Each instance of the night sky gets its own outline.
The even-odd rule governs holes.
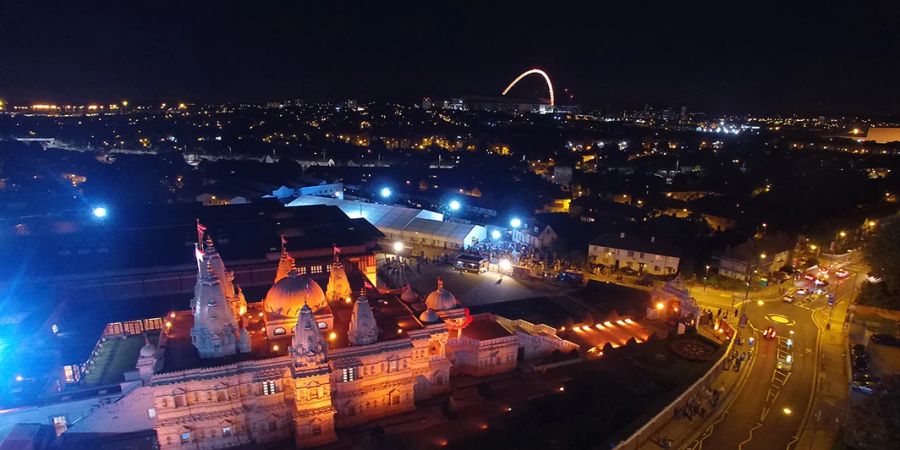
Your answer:
[[[227,2],[112,1],[0,1],[0,98],[12,102],[159,101],[263,101],[293,98],[415,101],[426,95],[438,98],[470,94],[496,94],[519,73],[534,66],[550,72],[562,104],[566,88],[580,104],[614,108],[669,105],[713,112],[768,112],[900,114],[900,5],[865,6],[857,2],[840,5],[820,1],[817,6],[765,5],[754,2],[702,2],[702,6],[689,6],[674,0],[661,7],[640,1],[617,2],[597,0],[574,6],[568,2],[422,1],[317,2],[296,0]],[[524,96],[541,94],[539,80],[532,80],[515,93]]]

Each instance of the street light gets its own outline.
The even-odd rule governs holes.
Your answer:
[[[403,251],[404,247],[404,245],[402,242],[398,241],[393,244],[393,249],[395,253],[399,253]]]
[[[705,292],[708,282],[708,276],[710,267],[711,266],[707,264],[705,267],[704,285],[704,290]]]
[[[846,232],[842,230],[842,231],[839,232],[839,236],[842,238],[845,238],[847,234],[846,233]]]
[[[512,266],[512,265],[509,259],[505,258],[504,258],[499,261],[499,266],[501,270],[501,271],[505,271],[509,270]]]
[[[380,191],[381,196],[384,198],[388,198],[390,197],[392,193],[391,189],[387,187],[383,187]]]

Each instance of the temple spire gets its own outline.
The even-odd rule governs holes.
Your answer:
[[[287,243],[286,237],[282,233],[281,238],[281,252],[274,282],[277,282],[287,276],[291,271],[295,269],[295,262],[288,252],[286,247]]]
[[[378,330],[373,311],[365,295],[365,288],[362,288],[359,296],[353,307],[348,333],[348,339],[352,345],[365,345],[375,343],[378,337]]]

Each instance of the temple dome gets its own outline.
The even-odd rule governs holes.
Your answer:
[[[418,296],[413,290],[408,283],[404,288],[402,293],[400,297],[403,302],[410,303],[415,302],[418,298]]]
[[[458,308],[458,302],[454,295],[443,287],[443,281],[439,277],[438,282],[438,288],[427,296],[425,301],[427,308],[436,311],[445,311],[451,309]]]
[[[271,287],[266,295],[264,302],[266,313],[275,314],[286,317],[296,317],[305,302],[314,311],[319,311],[327,306],[325,295],[319,284],[307,277],[300,275],[297,270],[291,270],[286,276],[278,281]]]
[[[154,357],[156,354],[156,347],[148,341],[140,350],[140,358]]]
[[[433,309],[429,308],[420,314],[419,318],[421,322],[430,323],[435,323],[440,321],[440,319]]]

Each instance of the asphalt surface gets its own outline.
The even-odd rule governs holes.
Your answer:
[[[753,351],[757,354],[746,383],[727,411],[725,418],[714,426],[693,448],[726,449],[761,449],[788,448],[795,443],[806,417],[810,413],[819,364],[818,347],[819,329],[827,324],[813,321],[813,310],[830,308],[827,294],[813,300],[808,296],[801,296],[793,303],[786,303],[778,295],[759,304],[757,299],[752,299],[743,307],[749,319],[749,327],[742,330],[742,336],[746,339],[751,332],[756,340]],[[836,292],[836,304],[849,301],[853,292],[852,285],[859,280],[852,273],[844,279],[832,281],[827,291]],[[728,307],[731,299],[720,294],[698,295],[701,305],[709,308]],[[775,339],[762,338],[761,332],[771,326],[778,333]],[[783,363],[787,354],[794,356],[790,367],[778,367],[779,358]],[[739,353],[749,351],[749,345],[745,343],[737,348]],[[843,318],[835,318],[833,326],[841,327]],[[788,339],[792,340],[792,349],[788,345]]]

